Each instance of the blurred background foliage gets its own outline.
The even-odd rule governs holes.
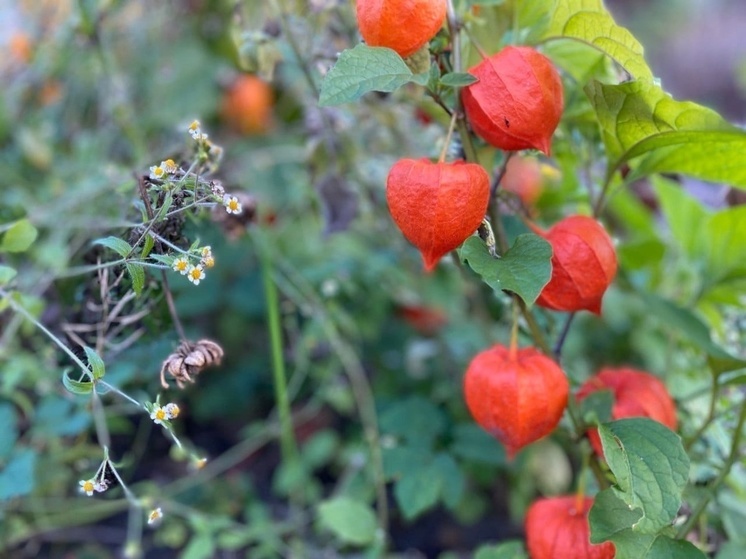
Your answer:
[[[189,337],[217,339],[227,352],[223,366],[201,374],[196,385],[168,395],[185,410],[176,428],[211,462],[195,474],[148,419],[115,398],[104,397],[115,457],[135,494],[164,507],[167,515],[159,529],[145,532],[141,545],[146,557],[306,557],[364,556],[351,550],[381,547],[373,516],[376,474],[370,436],[381,448],[390,504],[390,557],[466,557],[482,543],[521,537],[522,514],[534,495],[567,493],[579,466],[579,449],[562,432],[528,448],[509,464],[501,447],[472,423],[461,398],[461,377],[472,355],[509,337],[509,301],[448,260],[426,276],[418,255],[393,226],[385,208],[384,186],[387,170],[399,156],[437,156],[444,133],[444,115],[414,86],[390,95],[371,94],[358,104],[320,110],[316,103],[320,78],[340,51],[358,42],[351,3],[331,0],[189,1],[15,1],[0,6],[3,87],[0,95],[0,234],[25,217],[39,234],[26,251],[0,250],[0,263],[18,270],[11,286],[19,302],[80,355],[70,325],[98,323],[102,276],[77,269],[114,256],[90,241],[112,234],[126,239],[139,216],[135,179],[165,157],[186,161],[189,122],[196,118],[225,153],[218,175],[229,191],[243,191],[256,198],[256,219],[247,234],[234,234],[204,212],[185,222],[183,237],[212,247],[217,264],[198,288],[174,275],[171,286]],[[618,243],[622,272],[604,300],[604,317],[578,316],[568,338],[562,362],[575,387],[603,364],[632,364],[661,375],[678,401],[685,439],[707,418],[713,382],[718,388],[717,407],[725,410],[744,380],[743,369],[711,376],[702,343],[691,331],[705,321],[719,345],[744,358],[746,267],[743,192],[678,177],[659,177],[615,194],[605,216]],[[8,311],[0,315],[0,550],[12,557],[114,557],[127,539],[127,507],[116,490],[94,499],[77,494],[77,480],[87,478],[101,460],[87,399],[66,393],[59,379],[67,359],[28,322]],[[745,5],[738,1],[609,1],[609,8],[646,44],[653,69],[673,95],[712,106],[737,123],[746,119]],[[588,205],[588,189],[601,172],[592,165],[599,136],[587,101],[573,81],[606,75],[611,68],[592,51],[551,45],[548,52],[563,68],[570,93],[553,160],[544,160],[543,192],[533,211],[543,225]],[[149,276],[144,294],[127,303],[127,314],[145,314],[109,339],[104,350],[108,381],[143,401],[156,399],[160,364],[177,343],[158,276]],[[267,248],[281,299],[283,340],[301,460],[299,468],[280,467],[261,261],[256,254]],[[705,541],[731,540],[731,550],[745,549],[746,472],[740,463],[707,521]],[[724,412],[694,448],[694,481],[707,481],[724,457],[733,418]],[[245,125],[228,98],[238,79],[255,75],[272,90]],[[554,313],[538,312],[540,323],[556,339],[564,321]],[[125,279],[108,294],[120,301],[130,287]],[[506,219],[511,236],[526,229],[517,219]],[[499,164],[499,155],[484,153],[487,166]]]

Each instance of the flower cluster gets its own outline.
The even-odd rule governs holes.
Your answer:
[[[210,246],[206,246],[199,248],[194,248],[173,260],[171,266],[174,271],[186,276],[189,281],[197,286],[206,276],[205,269],[214,267],[215,263],[215,259]],[[191,258],[195,260],[199,258],[197,263],[193,265]]]
[[[108,462],[104,460],[99,467],[95,475],[89,479],[79,481],[79,491],[91,497],[95,492],[100,493],[106,491],[109,487],[109,482],[106,478],[106,467]]]
[[[169,403],[162,407],[156,403],[153,407],[149,417],[154,421],[155,424],[162,424],[166,421],[177,418],[180,412],[180,409],[177,404]]]
[[[167,159],[156,165],[150,167],[149,170],[150,171],[149,178],[155,180],[162,180],[167,179],[169,175],[174,175],[180,169],[173,159]]]

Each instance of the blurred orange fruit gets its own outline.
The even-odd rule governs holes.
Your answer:
[[[249,74],[238,77],[225,93],[222,101],[221,116],[228,125],[244,134],[260,134],[266,132],[271,126],[274,101],[273,93],[269,85],[259,77]]]

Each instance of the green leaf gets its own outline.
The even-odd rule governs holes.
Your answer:
[[[647,82],[630,82],[614,85],[593,81],[586,86],[585,90],[597,115],[602,137],[610,157],[607,177],[624,163],[643,156],[633,167],[628,181],[659,172],[675,172],[687,174],[705,180],[726,183],[746,188],[746,168],[739,159],[746,149],[746,133],[731,125],[713,110],[691,102],[676,101],[658,86]]]
[[[103,377],[105,373],[105,365],[103,359],[91,348],[85,345],[84,350],[90,367],[93,375],[93,379],[95,380]]]
[[[639,521],[643,514],[641,510],[630,508],[623,500],[618,497],[613,489],[607,489],[600,492],[595,496],[593,505],[589,512],[589,522],[591,530],[590,542],[596,544],[612,540],[620,534],[629,529]]]
[[[415,474],[426,467],[433,459],[433,453],[428,449],[417,446],[395,446],[397,447],[383,449],[383,459],[384,475],[387,480],[396,480],[411,473]]]
[[[452,442],[450,446],[450,451],[455,455],[463,459],[494,465],[502,465],[506,463],[506,455],[503,446],[498,443],[496,439],[488,434],[482,429],[473,423],[463,423],[454,427],[452,435]]]
[[[333,533],[345,543],[361,546],[372,543],[375,537],[376,527],[376,518],[370,507],[366,504],[347,497],[338,497],[321,503],[318,507],[318,518],[321,525]]]
[[[125,259],[132,251],[132,248],[129,243],[117,237],[109,236],[109,237],[98,239],[93,241],[93,244],[102,245],[116,252]]]
[[[430,73],[414,75],[394,50],[382,47],[371,47],[360,44],[351,49],[343,51],[335,65],[329,71],[322,82],[319,102],[321,106],[335,105],[358,100],[364,94],[371,91],[392,92],[408,82],[426,84]]]
[[[586,424],[593,424],[606,422],[611,419],[611,413],[614,401],[614,396],[611,390],[598,390],[590,394],[579,403],[581,417]]]
[[[435,458],[431,466],[437,473],[442,480],[442,489],[441,494],[444,504],[453,510],[457,506],[463,497],[466,485],[464,476],[460,468],[451,456],[445,453],[439,453]]]
[[[26,251],[33,243],[36,239],[38,235],[37,229],[33,226],[29,220],[24,218],[13,223],[5,232],[0,243],[0,252],[10,252],[14,253]]]
[[[636,531],[653,534],[671,523],[679,510],[683,488],[687,483],[690,463],[679,436],[660,423],[646,418],[631,418],[600,424],[599,431],[606,460],[616,479],[618,487],[613,489],[616,495],[631,507],[642,511],[642,517],[631,527]]]
[[[511,541],[493,545],[482,545],[475,551],[474,559],[528,559],[527,555],[522,542],[518,541]]]
[[[476,77],[468,73],[461,73],[451,72],[440,78],[439,82],[442,86],[455,88],[468,86],[479,81]]]
[[[69,377],[70,370],[63,371],[62,380],[63,384],[66,389],[73,394],[82,395],[90,394],[93,390],[94,385],[92,381],[78,381]]]
[[[412,520],[425,511],[435,506],[440,496],[444,481],[437,467],[431,463],[428,467],[404,476],[395,484],[394,495],[405,519]]]
[[[147,258],[150,253],[155,246],[155,242],[154,238],[150,235],[146,235],[143,244],[142,252],[140,257],[143,259]]]
[[[35,450],[29,449],[16,450],[17,451],[11,455],[6,465],[0,471],[0,501],[2,501],[29,494],[33,490],[35,485],[34,472],[38,456]]]
[[[0,423],[3,429],[3,435],[0,439],[0,462],[3,462],[6,457],[9,456],[15,445],[18,435],[17,415],[13,405],[5,402],[0,402]]]
[[[446,420],[443,412],[430,401],[420,396],[414,396],[396,401],[382,412],[380,418],[380,426],[383,433],[401,437],[416,446],[429,448],[435,438],[442,434],[446,425]]]
[[[6,285],[17,275],[17,271],[13,268],[4,265],[0,265],[0,286]]]
[[[552,252],[551,245],[539,236],[532,234],[525,234],[517,237],[511,249],[498,259],[491,256],[485,244],[478,237],[469,237],[459,251],[461,260],[468,263],[471,268],[482,277],[485,282],[496,291],[507,290],[516,293],[529,305],[533,304],[551,277],[551,260]]]
[[[687,340],[708,355],[708,362],[714,373],[718,374],[739,369],[746,367],[746,361],[730,354],[712,341],[709,329],[701,319],[691,311],[650,293],[639,293],[651,316],[655,316],[662,324],[668,325],[679,333]]]
[[[142,292],[144,286],[145,280],[145,276],[144,267],[137,263],[132,262],[128,262],[125,264],[131,278],[133,290],[138,297]]]
[[[602,0],[557,0],[551,12],[551,19],[542,39],[570,38],[589,44],[613,59],[635,78],[643,80],[653,80],[652,72],[645,61],[642,46],[628,30],[616,24],[610,13],[605,9]]]
[[[689,542],[673,539],[664,533],[646,534],[631,527],[640,516],[639,512],[630,510],[628,506],[613,495],[613,490],[609,489],[597,494],[589,515],[589,522],[591,529],[591,543],[599,543],[606,541],[612,541],[616,547],[615,559],[705,559],[705,555]]]

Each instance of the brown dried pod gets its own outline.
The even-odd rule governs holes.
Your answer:
[[[175,352],[169,355],[163,362],[160,373],[161,384],[165,389],[170,388],[165,378],[166,371],[173,376],[179,388],[184,388],[185,382],[194,383],[197,375],[206,367],[219,365],[224,354],[223,348],[214,341],[203,339],[196,342],[184,341],[180,343]]]

